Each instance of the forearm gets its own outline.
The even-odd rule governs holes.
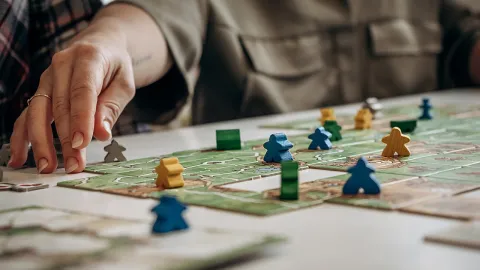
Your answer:
[[[172,62],[166,41],[158,26],[150,16],[142,10],[132,5],[116,3],[108,6],[103,9],[97,14],[88,27],[72,40],[71,43],[80,42],[95,42],[97,40],[108,38],[116,46],[120,49],[125,49],[130,56],[132,64],[136,89],[150,84],[160,79],[170,69]]]

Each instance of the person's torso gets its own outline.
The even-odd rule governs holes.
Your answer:
[[[385,97],[430,91],[437,87],[437,55],[441,50],[441,30],[438,18],[440,4],[439,0],[283,0],[272,1],[266,0],[210,0],[209,22],[201,66],[201,72],[194,99],[193,114],[193,123],[201,123],[277,113],[305,110],[330,105],[360,101],[369,96]]]

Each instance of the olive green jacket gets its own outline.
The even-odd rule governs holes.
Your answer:
[[[194,124],[247,117],[304,110],[343,103],[358,102],[370,96],[381,98],[424,92],[452,85],[455,80],[465,82],[468,78],[468,53],[472,35],[480,29],[477,18],[457,5],[446,1],[433,0],[209,0],[121,0],[141,7],[155,19],[167,40],[175,65],[163,81],[156,85],[156,93],[144,92],[138,107],[160,107],[146,104],[152,100],[168,100],[169,104],[162,104],[163,121],[172,119],[185,104],[192,102],[191,113]],[[148,116],[158,116],[151,109]],[[452,72],[453,63],[459,63]]]

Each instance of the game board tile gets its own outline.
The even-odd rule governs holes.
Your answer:
[[[154,170],[152,169],[140,169],[142,170],[131,171],[116,173],[119,175],[137,177],[151,178],[149,177],[154,174],[156,179],[156,174]]]
[[[0,261],[1,269],[100,269],[158,269],[159,264],[163,270],[209,269],[220,263],[224,264],[230,260],[258,252],[268,245],[281,242],[286,239],[274,235],[234,232],[209,228],[201,228],[195,227],[183,232],[160,237],[151,237],[151,224],[147,222],[109,218],[81,213],[43,208],[44,212],[51,210],[66,218],[59,220],[60,226],[56,220],[46,226],[19,226],[0,228],[0,238],[2,257]],[[24,209],[10,209],[20,216],[24,215]],[[72,227],[78,220],[82,226]],[[176,245],[183,248],[177,249],[171,249]],[[49,226],[56,222],[58,226]],[[88,222],[89,218],[95,222]]]
[[[418,191],[424,191],[434,193],[439,193],[443,196],[451,196],[462,193],[474,190],[480,188],[480,183],[470,182],[466,181],[460,182],[454,180],[437,178],[427,176],[425,177],[417,177],[411,178],[405,181],[392,183],[395,187],[402,186],[408,186],[408,188],[417,190]]]
[[[401,208],[400,210],[405,212],[449,218],[463,220],[480,219],[480,199],[476,198],[470,198],[459,196],[454,196],[452,197],[441,197],[437,198],[413,205],[406,207]]]
[[[458,150],[454,150],[444,153],[447,154],[458,155],[471,157],[476,158],[480,157],[480,149],[474,146],[464,149]]]
[[[89,170],[88,168],[83,171],[88,172],[105,174],[113,174],[130,172],[135,171],[139,171],[142,169],[140,168],[136,168],[132,167],[132,168],[125,167],[111,166],[113,167],[109,167],[95,170],[96,171]]]
[[[225,151],[221,154],[228,156],[233,156],[237,158],[252,157],[260,156],[259,155],[259,151],[257,151],[249,149],[244,149],[242,150],[231,150]]]
[[[440,153],[421,153],[423,152],[417,153],[412,153],[411,151],[411,155],[406,157],[397,157],[400,161],[405,162],[413,161],[417,159],[423,158],[424,157],[428,157],[437,155]]]
[[[122,165],[124,164],[115,167],[121,168],[132,169],[154,169],[160,162],[159,160],[155,162],[143,163],[132,165]]]
[[[412,176],[427,176],[446,171],[460,168],[460,166],[436,164],[416,163],[414,162],[417,160],[405,162],[401,160],[397,163],[391,164],[391,166],[387,166],[379,167],[378,172],[382,172],[399,175]]]
[[[476,146],[474,144],[467,142],[436,142],[418,141],[413,139],[407,146],[413,155],[417,155],[421,154],[427,156],[426,154],[444,154],[453,151],[457,151],[471,148]]]
[[[203,149],[197,149],[195,150],[187,150],[174,152],[169,156],[174,156],[180,159],[180,158],[185,157],[191,156],[195,156],[201,153],[211,153],[209,154],[214,155],[220,151],[217,151],[213,150],[210,152],[202,152],[205,150]]]
[[[331,154],[330,151],[314,151],[308,150],[310,151],[305,151],[294,153],[294,160],[298,160],[306,164],[314,164],[320,162],[332,160],[344,157],[345,156],[341,153],[334,154],[336,153]]]
[[[82,189],[97,190],[116,189],[121,188],[125,188],[133,185],[137,185],[145,183],[151,183],[152,179],[148,178],[136,177],[125,176],[113,174],[108,174],[106,175],[101,175],[93,177],[89,177],[82,179],[65,181],[57,183],[57,186],[76,188]]]
[[[210,169],[221,168],[237,165],[253,163],[257,162],[257,157],[243,157],[237,158],[234,156],[222,156],[218,157],[215,157],[211,159],[194,160],[187,162],[181,162],[182,166],[186,169],[194,167],[198,167],[198,166]]]
[[[425,241],[438,243],[470,248],[479,249],[480,251],[480,222],[472,222],[468,223],[458,224],[447,229],[435,232],[429,234],[424,237]]]
[[[378,154],[374,155],[364,155],[352,156],[345,158],[319,163],[313,164],[309,166],[311,168],[341,171],[346,171],[350,167],[354,166],[360,157],[365,157],[369,163],[375,167],[376,169],[381,170],[387,173],[390,173],[386,170],[390,168],[395,168],[405,166],[406,163],[402,161],[395,157],[395,158],[384,157]]]
[[[139,198],[149,198],[153,196],[152,194],[163,191],[163,189],[156,186],[154,178],[149,182],[145,182],[138,185],[125,186],[121,187],[114,187],[107,189],[102,190],[103,192],[113,194]],[[180,188],[176,188],[173,190],[190,190],[190,189],[194,190],[200,188],[204,188],[210,184],[211,182],[207,180],[199,179],[185,179],[185,185]]]
[[[457,168],[453,170],[450,170],[430,175],[429,177],[448,179],[451,179],[456,181],[460,183],[467,181],[471,183],[480,183],[480,167],[460,167],[462,168]]]
[[[257,179],[263,176],[269,176],[276,175],[280,174],[280,168],[279,164],[272,165],[260,163],[257,163],[252,165],[241,167],[242,166],[226,168],[219,170],[212,170],[208,172],[202,172],[201,175],[215,179],[219,178],[232,179],[234,180],[232,182],[251,179]],[[306,169],[306,166],[302,166],[298,169]]]
[[[210,190],[206,192],[194,190],[166,190],[162,192],[152,193],[151,196],[155,198],[159,197],[165,194],[175,195],[178,199],[184,203],[192,205],[203,206],[223,210],[255,215],[264,216],[282,213],[310,206],[321,204],[323,201],[318,199],[310,201],[307,198],[303,200],[301,199],[297,201],[280,201],[275,198],[268,198],[269,194],[264,194],[252,192],[240,191],[227,191],[217,188],[217,190]]]
[[[309,144],[311,143],[303,143],[301,144],[294,144],[294,145],[290,150],[291,153],[299,151],[299,150],[302,151],[308,150]]]
[[[211,170],[209,169],[204,167],[198,166],[194,167],[187,168],[184,170],[184,174],[185,174],[189,173],[187,174],[193,173],[197,174],[202,172],[209,171]]]
[[[419,158],[409,162],[410,164],[414,163],[419,165],[420,163],[425,164],[441,166],[464,166],[480,162],[480,156],[477,157],[473,156],[457,154],[449,153],[451,154],[440,154],[432,156],[425,157]]]
[[[321,159],[317,162],[310,163],[310,165],[316,165],[322,163],[328,163],[331,161],[340,161],[346,158],[355,158],[357,159],[362,156],[380,155],[381,150],[376,149],[362,148],[358,146],[353,147],[341,148],[334,148],[330,150],[321,152],[319,153],[318,158]]]
[[[351,174],[343,174],[337,176],[321,179],[310,183],[314,183],[318,182],[318,184],[323,186],[327,185],[328,186],[327,190],[322,191],[331,192],[337,194],[341,193],[342,188],[344,184],[351,176]],[[375,172],[375,176],[378,181],[382,186],[387,184],[389,185],[399,181],[405,181],[410,179],[417,178],[415,177],[405,176],[399,175],[380,172]]]
[[[154,164],[158,164],[161,158],[163,158],[163,156],[161,157],[150,157],[138,159],[124,161],[122,162],[104,163],[107,164],[112,164],[116,166],[128,167],[130,166],[144,164],[152,163]]]
[[[472,143],[478,140],[478,134],[477,134],[473,132],[462,132],[466,134],[460,134],[460,132],[449,132],[444,134],[436,136],[427,136],[418,138],[419,140],[428,141],[432,141],[438,143],[446,143],[450,142],[465,143]]]
[[[374,208],[388,210],[393,210],[410,205],[441,196],[441,194],[412,188],[405,184],[403,184],[409,181],[400,181],[400,182],[389,185],[382,186],[381,194],[377,195],[366,195],[362,194],[356,195],[344,195],[326,200],[326,202],[331,203],[347,204],[350,205],[370,208]]]
[[[345,148],[353,146],[358,146],[358,145],[362,146],[367,144],[371,144],[377,142],[373,139],[366,139],[362,140],[361,138],[357,138],[353,137],[349,138],[348,137],[346,138],[341,139],[343,140],[332,142],[336,147],[340,147]],[[368,148],[368,146],[364,146],[364,148]],[[379,146],[378,144],[377,147]]]

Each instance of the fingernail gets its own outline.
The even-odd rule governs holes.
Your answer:
[[[72,148],[76,149],[76,148],[80,147],[83,143],[83,134],[80,132],[75,132],[72,140]]]
[[[38,173],[40,173],[48,166],[48,162],[45,158],[41,158],[38,162]]]
[[[69,158],[68,158],[66,163],[65,170],[67,174],[72,172],[76,169],[78,168],[78,162],[75,158],[71,157]]]
[[[112,135],[111,130],[111,126],[109,122],[105,120],[104,119],[103,124],[105,129],[109,134],[111,139]]]

